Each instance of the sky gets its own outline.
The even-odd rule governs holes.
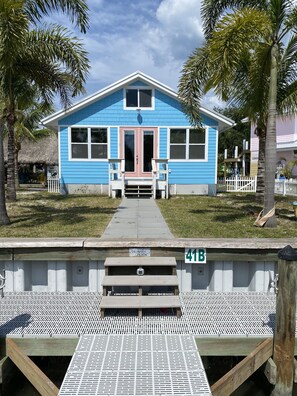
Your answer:
[[[200,15],[201,0],[87,0],[90,11],[90,27],[86,34],[81,34],[64,15],[51,15],[50,22],[57,22],[71,29],[76,35],[82,39],[88,54],[91,67],[85,88],[88,96],[107,86],[136,71],[140,71],[150,76],[176,90],[182,66],[194,49],[202,44],[203,40],[202,25]],[[210,93],[202,103],[210,108],[221,105],[217,98]]]

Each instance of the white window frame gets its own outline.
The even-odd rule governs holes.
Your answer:
[[[190,130],[196,129],[195,128],[183,127],[176,126],[178,127],[172,127],[168,128],[168,153],[169,161],[176,162],[207,162],[208,160],[208,128],[206,127],[202,127],[205,131],[205,144],[199,143],[192,143],[190,144]],[[197,145],[202,146],[204,145],[205,149],[205,155],[203,159],[189,159],[189,149],[190,145]],[[171,143],[171,130],[175,130],[173,129],[181,129],[186,130],[186,142],[184,143]],[[171,145],[185,145],[186,147],[186,155],[184,159],[177,159],[171,158]]]
[[[109,145],[110,137],[110,131],[109,127],[105,126],[91,125],[93,126],[75,125],[70,126],[72,127],[68,127],[68,157],[69,161],[82,162],[107,162],[110,155],[109,151],[110,149],[110,143]],[[84,144],[88,145],[88,158],[72,158],[72,144]],[[91,143],[91,130],[93,129],[106,129],[107,133],[107,143]],[[88,135],[87,143],[80,143],[72,142],[72,137],[71,130],[77,128],[87,129],[87,137]],[[105,158],[91,158],[91,149],[92,145],[106,145],[107,147],[107,157]]]
[[[126,110],[130,110],[134,111],[137,110],[150,111],[155,109],[155,90],[149,86],[129,86],[125,88],[124,89],[124,109]],[[152,92],[151,101],[151,107],[142,107],[138,106],[134,107],[127,107],[126,98],[126,94],[127,90],[137,90],[138,92],[137,99],[139,105],[140,101],[139,92],[141,90],[149,90]]]

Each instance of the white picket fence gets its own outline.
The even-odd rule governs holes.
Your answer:
[[[48,192],[51,193],[60,193],[60,182],[59,178],[55,177],[48,177],[47,182],[48,188]]]
[[[255,192],[256,190],[257,177],[240,177],[236,176],[236,177],[224,179],[222,184],[225,185],[225,190],[229,192]]]
[[[219,186],[221,190],[223,185],[225,191],[230,192],[256,192],[257,181],[257,177],[240,177],[239,176],[225,179],[219,181]],[[275,193],[281,195],[288,195],[297,196],[297,180],[292,179],[290,180],[285,179],[283,180],[275,180]]]

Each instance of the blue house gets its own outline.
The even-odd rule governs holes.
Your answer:
[[[216,193],[217,173],[217,152],[219,132],[233,125],[233,121],[205,107],[200,107],[203,128],[192,128],[182,108],[175,91],[141,72],[135,72],[75,104],[68,109],[59,111],[43,120],[44,125],[59,132],[59,173],[61,189],[69,193],[91,193],[108,194],[112,196],[147,195],[160,196],[166,198],[171,194],[207,194],[212,195]]]

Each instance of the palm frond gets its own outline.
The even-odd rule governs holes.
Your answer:
[[[207,80],[208,80],[210,69],[208,62],[208,55],[207,48],[206,46],[196,49],[186,62],[183,67],[178,89],[178,94],[184,110],[188,117],[192,125],[197,125],[200,121],[200,110],[199,110],[201,98],[205,92],[205,85]]]
[[[263,0],[262,1],[256,0],[204,0],[201,7],[201,12],[203,23],[204,31],[207,38],[209,38],[217,23],[222,17],[232,9],[241,9],[245,7],[261,9],[265,9],[267,5],[267,1]]]
[[[59,64],[64,72],[71,75],[73,88],[72,97],[84,91],[83,85],[85,83],[89,68],[89,63],[86,51],[83,49],[83,45],[81,41],[75,37],[71,36],[70,32],[66,29],[57,25],[52,25],[42,29],[38,29],[30,32],[27,36],[26,45],[30,52],[26,55],[33,64],[36,53],[39,53],[44,62],[48,61]]]
[[[48,15],[53,12],[58,11],[65,13],[70,16],[71,21],[77,25],[81,31],[81,32],[85,33],[89,26],[88,6],[86,0],[24,0],[25,4],[25,10],[27,14],[35,24],[35,22],[40,22],[40,21],[44,15]]]

